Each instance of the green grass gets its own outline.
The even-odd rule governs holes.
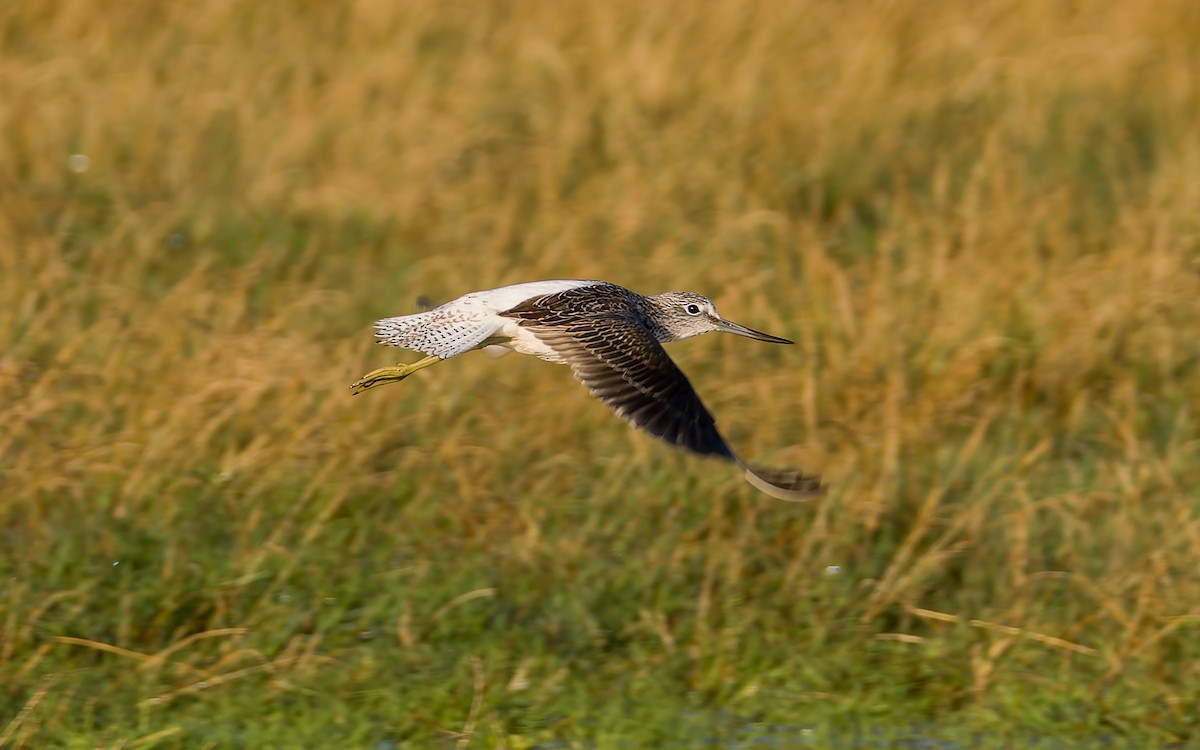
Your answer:
[[[1200,310],[1199,16],[1192,2],[738,3],[293,4],[232,0],[204,5],[8,3],[0,15],[0,551],[0,746],[95,748],[246,747],[687,747],[931,739],[1026,748],[1034,737],[1122,745],[1193,744],[1200,707]],[[478,288],[551,277],[604,278],[647,293],[681,288],[710,294],[729,318],[798,340],[786,349],[715,335],[671,347],[737,450],[758,463],[820,471],[831,492],[808,505],[781,504],[754,491],[726,466],[684,456],[626,428],[559,368],[529,358],[466,356],[354,399],[347,385],[399,354],[373,346],[369,322]],[[71,154],[88,156],[86,172],[68,169]]]

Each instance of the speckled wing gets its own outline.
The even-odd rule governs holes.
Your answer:
[[[737,460],[717,429],[713,418],[681,370],[673,362],[655,338],[639,310],[631,305],[626,291],[614,286],[610,295],[599,289],[575,290],[530,300],[502,315],[513,318],[561,356],[587,390],[636,427],[691,452]]]
[[[714,455],[736,462],[749,483],[772,497],[791,502],[804,501],[823,494],[825,490],[818,476],[787,470],[775,470],[748,466],[735,456],[716,428],[715,421],[687,379],[654,336],[638,297],[617,285],[602,284],[532,298],[500,314],[516,320],[559,355],[588,390],[633,425],[665,441],[698,454]]]

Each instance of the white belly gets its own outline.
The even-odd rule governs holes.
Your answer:
[[[382,343],[408,348],[445,359],[484,346],[497,345],[554,362],[563,362],[562,358],[513,321],[498,314],[531,298],[603,282],[580,280],[548,280],[517,284],[484,291],[471,292],[427,312],[384,319],[376,322],[377,336]]]
[[[528,282],[463,295],[456,303],[465,303],[470,307],[481,307],[494,314],[510,309],[531,298],[560,292],[575,288],[603,283],[599,281],[562,279]],[[550,362],[563,363],[563,358],[529,331],[514,321],[506,320],[490,344],[502,347],[523,354],[535,356]]]
[[[499,342],[499,345],[520,353],[535,356],[547,361],[558,363],[566,362],[560,355],[544,343],[526,328],[518,325],[514,320],[506,323],[498,334],[498,337],[508,337],[508,342]]]

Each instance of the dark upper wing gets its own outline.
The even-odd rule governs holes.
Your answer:
[[[654,337],[641,311],[631,305],[626,291],[615,286],[609,295],[605,289],[582,288],[530,300],[502,314],[516,319],[561,356],[587,390],[635,426],[670,443],[696,453],[736,459],[715,426],[715,422],[685,376]]]
[[[614,285],[600,284],[533,298],[501,314],[516,320],[561,356],[592,395],[596,396],[635,426],[673,444],[696,453],[714,455],[736,461],[751,484],[771,496],[788,501],[802,501],[825,493],[819,477],[792,471],[779,471],[746,466],[735,456],[715,427],[715,422],[684,375],[672,361],[651,332],[644,311],[637,306],[636,297]]]

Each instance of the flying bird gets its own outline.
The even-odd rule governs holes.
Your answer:
[[[377,368],[350,386],[353,394],[403,379],[424,368],[474,349],[499,347],[569,366],[577,379],[596,397],[636,427],[678,447],[697,454],[714,456],[737,463],[749,483],[771,496],[788,501],[802,501],[825,491],[818,477],[800,472],[750,468],[734,454],[686,376],[671,360],[662,345],[716,330],[776,344],[793,344],[787,339],[763,333],[722,318],[709,298],[691,292],[671,292],[645,297],[613,283],[579,280],[545,280],[473,292],[423,312],[378,320],[374,326],[379,343],[413,350],[429,355],[416,363]]]

